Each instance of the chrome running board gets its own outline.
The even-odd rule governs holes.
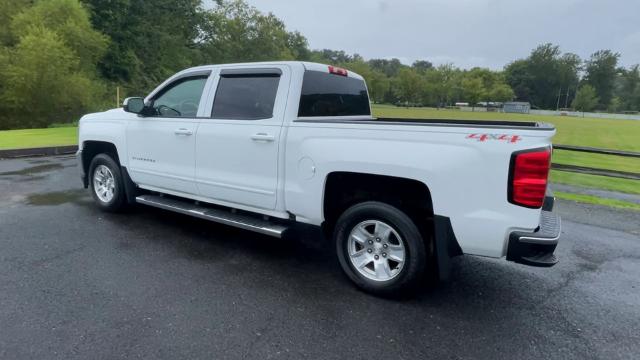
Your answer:
[[[203,206],[192,201],[178,199],[156,195],[142,195],[135,198],[136,202],[142,204],[191,216],[243,229],[252,231],[271,236],[280,238],[287,229],[287,225],[277,224],[251,215],[239,214],[229,211]]]

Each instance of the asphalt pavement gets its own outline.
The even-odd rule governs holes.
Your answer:
[[[279,240],[151,208],[139,208],[124,214],[104,214],[95,207],[87,190],[82,189],[73,156],[0,160],[0,359],[116,359],[120,358],[181,359],[529,359],[640,359],[640,213],[564,202],[557,205],[563,219],[563,233],[557,252],[560,264],[548,269],[526,267],[498,259],[464,256],[455,259],[452,279],[448,283],[425,287],[413,298],[401,300],[382,299],[360,292],[343,276],[333,256],[331,244],[313,233],[300,233],[295,240]]]

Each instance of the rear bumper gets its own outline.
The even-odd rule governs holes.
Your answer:
[[[559,261],[554,254],[561,232],[561,220],[558,214],[552,210],[555,200],[552,196],[548,196],[541,212],[540,225],[535,231],[531,232],[515,231],[510,234],[507,253],[507,260],[526,265],[541,267],[549,267],[554,265]]]

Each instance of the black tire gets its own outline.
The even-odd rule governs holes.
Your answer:
[[[95,156],[92,160],[90,164],[88,175],[89,188],[95,202],[101,210],[109,212],[118,212],[124,210],[127,204],[123,177],[119,165],[110,155],[102,153]],[[96,170],[101,165],[106,166],[114,177],[114,188],[113,197],[108,201],[103,201],[98,195],[94,186],[94,178]]]
[[[421,233],[410,217],[396,207],[380,202],[370,201],[357,204],[347,209],[338,219],[334,233],[334,239],[336,246],[338,260],[347,277],[361,289],[372,294],[384,296],[402,296],[412,292],[421,281],[427,265],[427,258],[425,246]],[[368,278],[356,270],[349,257],[349,238],[352,230],[366,220],[377,220],[389,225],[398,233],[404,246],[405,258],[403,265],[395,277],[385,281],[375,280]]]

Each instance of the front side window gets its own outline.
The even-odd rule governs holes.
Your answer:
[[[304,75],[301,98],[300,99],[298,117],[305,117],[342,116],[366,116],[370,115],[370,106],[365,81],[350,77],[315,71],[306,71]]]
[[[238,74],[236,75],[222,75],[220,78],[214,101],[212,112],[212,118],[217,119],[250,120],[267,119],[273,117],[273,111],[280,78],[280,74]]]
[[[194,118],[197,116],[198,108],[205,84],[207,80],[207,76],[199,76],[197,77],[190,77],[178,80],[169,86],[166,90],[163,89],[153,101],[154,116],[169,117],[179,117]]]

